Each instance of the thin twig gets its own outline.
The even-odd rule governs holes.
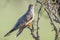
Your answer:
[[[54,30],[56,34],[55,35],[55,40],[58,40],[58,30],[57,26],[53,23],[51,16],[49,15],[50,11],[49,13],[45,8],[45,10],[47,13],[50,19],[51,23],[51,25],[53,25]]]
[[[38,12],[37,24],[36,36],[34,36],[36,35],[32,33],[34,32],[31,33],[32,37],[36,40],[40,40],[39,31],[38,33],[39,27],[39,23],[40,17],[40,13],[42,6],[40,6]],[[36,3],[40,3],[40,1],[36,0]]]

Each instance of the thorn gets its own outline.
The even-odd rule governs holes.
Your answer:
[[[19,36],[14,36],[16,38]]]
[[[59,27],[59,31],[60,33],[60,29]]]
[[[50,24],[53,25],[52,21]]]
[[[50,30],[53,31],[54,31],[54,29]]]
[[[37,6],[37,3],[34,5]]]
[[[38,28],[39,30],[39,27]]]

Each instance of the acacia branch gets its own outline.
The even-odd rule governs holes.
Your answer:
[[[33,35],[33,32],[31,33],[32,37],[36,40],[41,40],[38,38],[40,38],[38,30],[39,30],[39,23],[40,17],[40,13],[42,6],[40,6],[38,12],[37,24],[37,26],[36,30],[37,28],[36,33],[36,37],[34,33]],[[40,3],[41,5],[40,1],[36,0],[36,3]]]
[[[40,16],[40,12],[42,7],[41,5],[38,11],[38,15],[37,22],[37,31],[36,32],[37,36],[37,40],[39,40],[39,36],[40,38],[39,34],[38,29],[39,31],[39,24]]]
[[[38,13],[37,24],[36,36],[35,35],[31,30],[32,34],[31,32],[32,37],[36,40],[41,40],[39,39],[40,37],[38,32],[39,28],[39,24],[38,26],[40,18],[40,12],[42,7],[40,7],[38,11]]]
[[[38,3],[41,4],[41,6],[46,6],[46,8],[44,8],[44,9],[47,13],[51,22],[51,25],[53,25],[53,27],[56,34],[55,34],[55,40],[59,40],[58,36],[60,31],[60,28],[58,29],[58,27],[54,24],[54,21],[60,23],[60,21],[59,18],[56,15],[55,13],[52,13],[52,9],[53,9],[51,3],[50,4],[51,0],[49,0],[46,2],[47,4],[45,5],[45,3],[44,2],[40,2],[40,1],[36,0],[36,3]],[[39,15],[38,15],[37,25],[39,21]],[[54,18],[52,18],[53,15],[55,17],[55,19]],[[39,14],[39,11],[38,14]],[[51,15],[51,14],[53,14]],[[58,19],[56,20],[56,19]],[[38,27],[38,25],[37,26]],[[51,8],[52,8],[52,9]],[[38,31],[37,31],[38,32]]]
[[[48,11],[45,7],[45,10],[47,13],[51,22],[51,25],[53,25],[54,30],[56,34],[55,35],[55,40],[58,40],[58,31],[59,31],[57,27],[54,23],[53,20],[49,14],[51,13],[49,12]]]

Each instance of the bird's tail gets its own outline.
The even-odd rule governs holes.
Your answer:
[[[9,35],[9,34],[18,29],[19,23],[20,25],[19,20],[15,25],[8,33],[3,36],[5,37]]]
[[[8,33],[3,36],[5,37],[9,35],[9,34],[16,30],[16,28],[12,28],[14,29],[11,29]]]
[[[26,27],[27,26],[22,26],[24,27],[20,28],[16,36],[17,37],[21,34]]]
[[[19,30],[16,36],[17,37],[22,33],[23,29],[21,30]]]

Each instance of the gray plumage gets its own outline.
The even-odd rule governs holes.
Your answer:
[[[33,4],[30,4],[26,13],[20,18],[18,20],[14,27],[7,33],[4,37],[8,36],[9,34],[18,29],[19,29],[18,33],[17,34],[18,37],[19,35],[28,24],[34,20],[34,9]]]

